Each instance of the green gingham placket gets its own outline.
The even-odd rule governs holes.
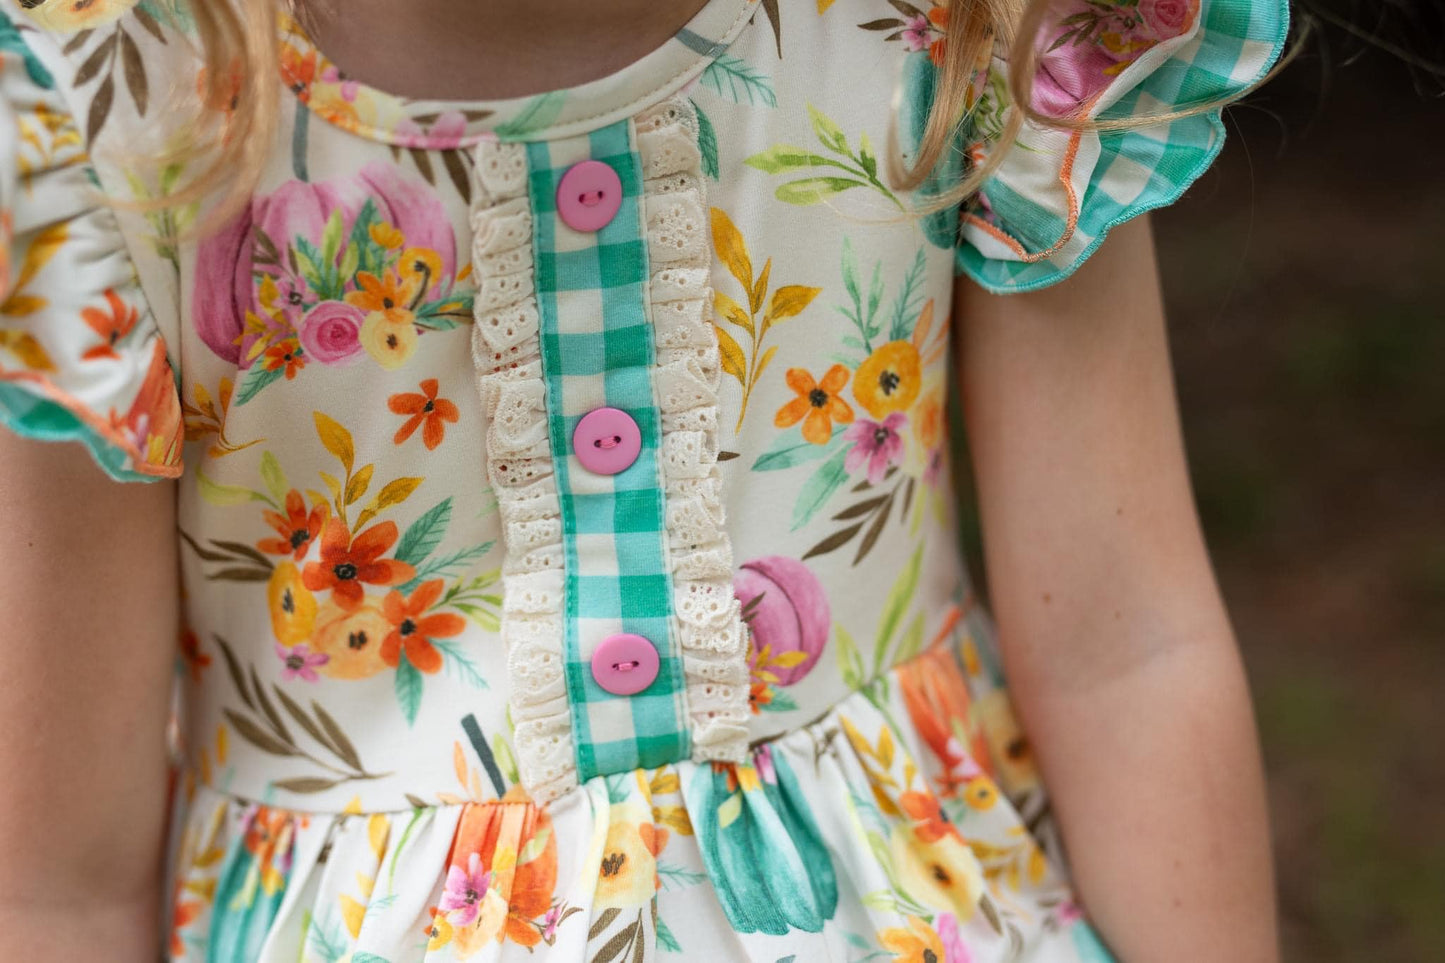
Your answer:
[[[661,421],[653,390],[654,343],[647,307],[649,274],[642,206],[643,181],[629,122],[623,121],[576,138],[527,144],[530,199],[534,217],[535,284],[540,318],[540,339],[550,434],[562,519],[564,558],[565,671],[579,780],[686,759],[690,751],[682,660],[673,633],[672,585],[667,560],[663,485],[657,453],[661,443]],[[589,159],[607,163],[622,179],[623,201],[614,219],[594,234],[574,231],[558,215],[555,197],[559,180],[573,164]],[[572,434],[580,418],[598,407],[614,407],[632,415],[640,429],[643,447],[634,465],[615,475],[599,475],[583,468],[573,452]],[[657,679],[641,693],[624,697],[604,691],[593,678],[590,658],[600,641],[619,632],[644,636],[658,648],[660,663]]]

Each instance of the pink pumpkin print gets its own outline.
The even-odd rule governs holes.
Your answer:
[[[772,668],[780,686],[789,686],[801,681],[816,664],[827,641],[831,622],[828,600],[819,581],[804,564],[794,559],[780,556],[768,556],[755,559],[744,564],[735,575],[733,581],[734,592],[748,614],[755,652],[770,647],[773,658],[784,653],[798,651],[806,653],[806,658],[795,666]]]

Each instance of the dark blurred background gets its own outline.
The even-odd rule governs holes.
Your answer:
[[[1445,0],[1296,0],[1296,13],[1316,13],[1316,26],[1294,61],[1262,90],[1225,113],[1230,137],[1220,161],[1175,205],[1154,216],[1184,427],[1203,523],[1251,678],[1268,770],[1286,963],[1429,963],[1445,960]],[[975,529],[966,523],[975,570],[981,572]]]
[[[1311,1],[1322,22],[1297,59],[1265,89],[1227,113],[1230,140],[1218,164],[1177,205],[1154,218],[1185,429],[1203,522],[1251,677],[1269,774],[1286,956],[1289,963],[1424,963],[1445,960],[1445,138],[1445,21],[1441,5]],[[1392,53],[1351,33],[1349,28],[1401,49]]]

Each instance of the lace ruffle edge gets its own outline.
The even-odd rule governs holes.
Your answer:
[[[563,552],[561,513],[553,467],[539,339],[539,316],[534,283],[533,217],[528,196],[528,168],[524,145],[485,143],[478,146],[475,173],[477,189],[472,210],[472,263],[476,281],[472,346],[483,410],[487,419],[487,475],[498,503],[506,552],[502,570],[503,604],[501,635],[507,650],[514,742],[521,781],[537,803],[550,802],[578,784],[564,667]]]
[[[725,530],[720,476],[718,471],[720,355],[712,322],[711,260],[696,112],[686,98],[676,96],[639,114],[633,122],[644,176],[644,209],[650,270],[649,299],[656,346],[654,383],[663,431],[660,461],[665,490],[667,542],[695,760],[744,761],[747,752],[748,692],[747,635],[732,585],[733,554]]]

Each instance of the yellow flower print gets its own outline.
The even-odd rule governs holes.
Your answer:
[[[442,260],[437,252],[424,248],[409,248],[402,252],[398,266],[399,275],[404,288],[414,290],[420,298],[425,298],[427,291],[435,284],[442,274]]]
[[[273,631],[278,641],[287,646],[293,646],[303,643],[309,638],[316,620],[317,604],[313,594],[303,585],[300,571],[292,561],[286,561],[276,566],[269,580],[267,594]]]
[[[943,963],[946,957],[944,946],[937,932],[924,919],[910,915],[907,928],[891,928],[880,931],[878,937],[880,944],[893,954],[892,963]]]
[[[453,938],[453,928],[446,918],[444,914],[437,912],[433,907],[433,919],[423,932],[428,937],[427,950],[433,952],[448,944]]]
[[[998,793],[993,781],[986,776],[980,775],[969,781],[965,787],[964,797],[969,806],[976,811],[986,811],[992,808],[997,801]]]
[[[985,766],[998,784],[1012,795],[1026,792],[1038,786],[1038,777],[1029,743],[1016,718],[1005,690],[999,689],[985,695],[975,703],[974,709],[988,745],[991,765]]]
[[[389,668],[381,656],[382,643],[393,627],[376,601],[365,602],[352,611],[346,612],[329,599],[320,606],[315,619],[316,629],[310,641],[313,650],[329,658],[319,669],[324,676],[337,679],[356,680],[371,677]]]
[[[386,312],[374,311],[366,317],[360,330],[359,339],[365,350],[384,368],[391,370],[399,369],[414,353],[418,339],[418,335],[408,312],[405,320],[392,320]]]
[[[371,225],[368,232],[372,240],[382,247],[389,250],[401,247],[405,240],[402,232],[389,223],[380,222]]]
[[[669,831],[652,824],[649,813],[632,803],[614,805],[603,851],[594,907],[599,909],[637,907],[649,902],[657,889],[656,855],[665,844]]]
[[[934,910],[952,912],[961,922],[971,918],[978,901],[984,892],[984,879],[977,860],[966,844],[955,833],[944,834],[930,842],[924,842],[910,826],[899,826],[892,832],[889,848],[898,885],[910,898]]]
[[[880,419],[893,412],[906,410],[918,396],[921,386],[921,371],[920,358],[917,348],[907,341],[894,341],[880,346],[858,368],[854,377],[853,395],[869,413]]]
[[[944,440],[945,426],[945,414],[943,389],[935,385],[923,395],[918,403],[912,423],[914,436],[925,451],[931,451],[939,446]]]
[[[136,5],[137,0],[41,0],[35,2],[21,4],[28,16],[40,26],[53,31],[65,33],[95,28],[118,19]]]

